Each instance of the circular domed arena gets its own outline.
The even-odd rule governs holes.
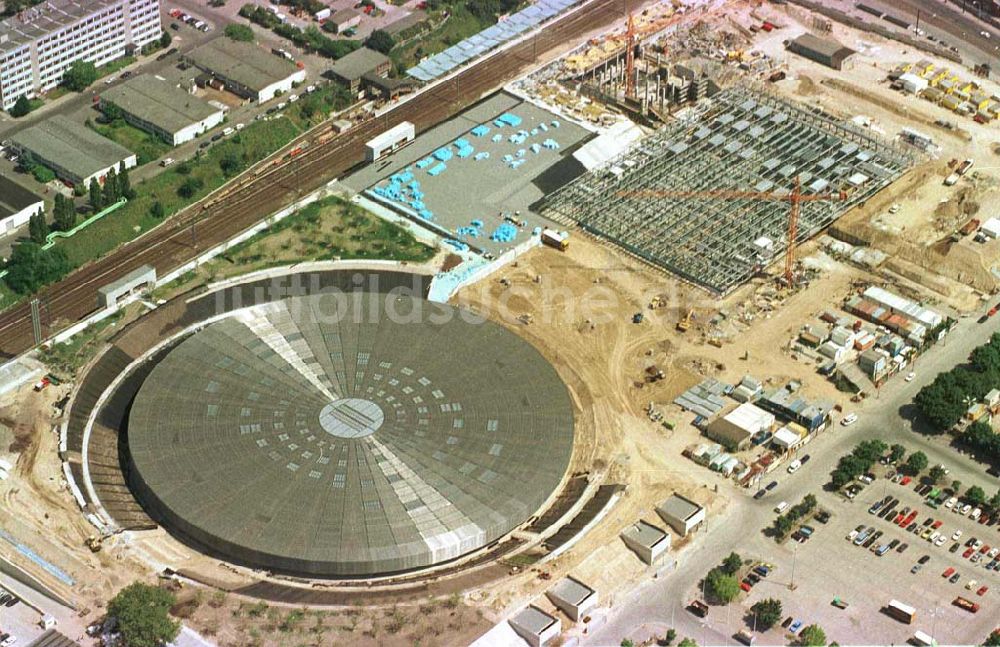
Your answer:
[[[437,566],[489,545],[536,515],[560,483],[571,458],[574,421],[569,393],[551,365],[527,342],[496,323],[475,320],[465,311],[417,297],[372,292],[352,294],[348,308],[322,295],[298,296],[236,310],[198,329],[161,356],[139,388],[127,418],[127,460],[130,485],[145,509],[168,529],[236,563],[307,577],[363,578]]]

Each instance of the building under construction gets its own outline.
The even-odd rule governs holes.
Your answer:
[[[545,198],[541,214],[564,224],[576,224],[681,277],[721,295],[744,283],[787,249],[788,239],[800,243],[818,233],[855,205],[862,203],[895,180],[916,161],[911,153],[813,109],[793,104],[755,87],[735,87],[704,103],[698,112],[674,122],[605,165],[582,176]],[[797,184],[801,187],[801,202],[794,219],[790,198]]]

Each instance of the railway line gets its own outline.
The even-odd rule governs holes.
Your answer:
[[[142,265],[152,265],[161,276],[254,225],[289,202],[290,194],[306,194],[362,162],[364,142],[404,119],[414,123],[418,133],[447,120],[555,49],[582,37],[594,29],[621,18],[622,4],[616,0],[593,0],[584,7],[543,28],[536,35],[475,64],[450,79],[416,95],[381,116],[362,123],[338,137],[309,145],[297,156],[276,167],[272,159],[233,184],[191,206],[154,229],[97,260],[79,268],[60,281],[42,290],[38,296],[44,305],[43,318],[45,337],[57,331],[58,324],[78,321],[96,310],[97,289]],[[34,343],[28,303],[22,303],[0,314],[0,360],[10,358],[30,349]]]

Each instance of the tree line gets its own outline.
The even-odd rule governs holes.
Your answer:
[[[971,354],[968,365],[957,366],[950,370],[939,374],[934,381],[922,388],[915,398],[915,402],[921,414],[939,431],[947,431],[960,421],[971,403],[981,401],[988,392],[1000,384],[1000,333],[994,333],[986,344],[976,348]]]

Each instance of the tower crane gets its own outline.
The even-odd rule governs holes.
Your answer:
[[[806,194],[802,194],[800,179],[796,176],[794,186],[790,194],[774,191],[718,190],[696,191],[647,189],[641,190],[618,191],[617,196],[627,198],[707,198],[729,200],[783,201],[791,204],[788,222],[784,269],[784,277],[789,288],[794,285],[795,248],[801,204],[805,202],[830,201],[846,201],[848,196],[846,191]]]

